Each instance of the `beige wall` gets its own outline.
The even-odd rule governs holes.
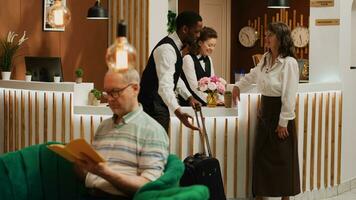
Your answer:
[[[212,55],[212,59],[213,61],[215,74],[225,79],[228,83],[232,82],[230,80],[230,26],[231,22],[230,12],[231,0],[205,0],[200,2],[199,12],[203,19],[204,26],[212,27],[216,30],[218,34],[217,43],[216,47]]]
[[[102,88],[103,76],[106,70],[104,57],[107,46],[108,35],[107,20],[87,20],[86,15],[88,8],[94,5],[95,0],[81,0],[79,1],[67,0],[67,6],[70,10],[72,14],[72,21],[66,28],[65,32],[46,32],[42,31],[42,26],[43,4],[42,0],[0,0],[0,37],[6,37],[9,30],[15,31],[21,33],[26,29],[29,39],[24,44],[18,53],[19,56],[14,60],[13,79],[24,79],[25,69],[24,56],[57,56],[62,58],[62,64],[65,81],[75,81],[74,72],[76,67],[81,66],[84,70],[84,82],[95,82],[95,87]],[[103,0],[104,5],[107,5],[107,0]]]

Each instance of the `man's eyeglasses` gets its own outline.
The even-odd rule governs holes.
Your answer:
[[[131,83],[126,86],[122,88],[115,88],[110,91],[106,91],[102,92],[102,94],[103,98],[108,99],[109,96],[113,98],[118,98],[122,93],[122,92],[130,86],[134,84],[132,83]]]

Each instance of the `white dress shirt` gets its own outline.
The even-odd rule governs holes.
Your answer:
[[[265,96],[281,97],[282,104],[281,111],[279,119],[279,125],[286,128],[288,124],[288,120],[291,120],[295,118],[295,107],[296,95],[298,86],[299,78],[299,70],[297,61],[292,57],[285,57],[287,58],[278,57],[273,65],[271,65],[271,53],[265,53],[261,60],[255,68],[251,69],[250,73],[246,75],[238,82],[235,85],[242,91],[252,84],[256,84],[258,92]],[[266,59],[266,64],[263,68],[264,62]]]
[[[198,90],[198,82],[196,74],[195,67],[193,59],[191,55],[185,55],[183,59],[183,71],[185,75],[189,85],[191,89],[200,99],[205,101],[206,103],[207,93]],[[210,60],[211,76],[215,75],[214,70],[213,63],[210,56],[208,56],[209,60]],[[205,62],[202,60],[199,61],[199,62],[205,72]],[[198,59],[203,55],[197,55]]]
[[[161,97],[164,102],[167,106],[173,112],[180,107],[177,100],[176,95],[174,91],[174,84],[173,77],[175,70],[175,65],[177,58],[175,50],[173,46],[169,44],[162,44],[154,50],[153,55],[156,66],[156,70],[159,84],[158,93]],[[188,99],[191,95],[187,88],[182,80],[179,80],[176,87],[176,92],[181,95],[184,99]],[[175,31],[174,33],[168,36],[172,39],[178,48],[178,50],[182,48],[183,44]]]

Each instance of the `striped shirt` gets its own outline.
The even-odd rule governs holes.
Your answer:
[[[93,146],[106,160],[109,167],[118,173],[135,176],[142,176],[151,181],[155,180],[162,175],[168,156],[168,146],[169,144],[167,135],[163,127],[147,114],[143,110],[141,104],[137,109],[124,116],[122,122],[115,124],[112,118],[104,120],[99,126],[96,132],[93,144]],[[106,180],[94,174],[88,173],[85,183],[87,188],[97,188],[112,194],[125,195]]]

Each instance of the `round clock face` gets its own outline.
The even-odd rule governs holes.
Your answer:
[[[307,45],[309,42],[309,32],[308,28],[304,27],[296,27],[296,28],[292,30],[291,34],[293,41],[294,45],[297,47],[301,48],[307,46]]]
[[[258,39],[258,35],[257,31],[253,28],[248,26],[246,26],[242,28],[239,33],[239,40],[242,45],[246,47],[250,47],[254,46],[255,43]]]

